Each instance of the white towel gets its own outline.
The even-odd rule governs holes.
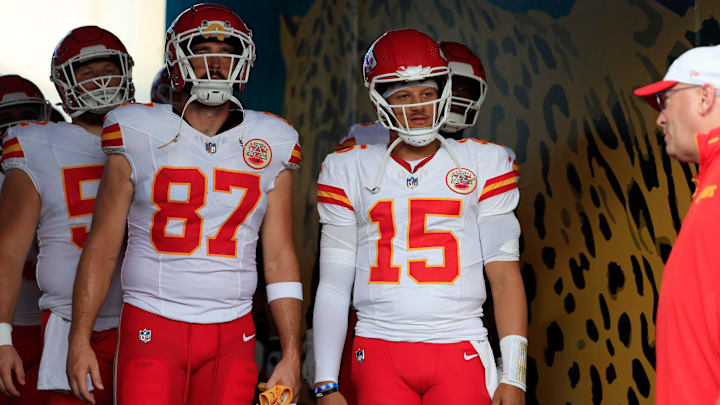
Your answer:
[[[488,340],[484,340],[482,341],[470,341],[471,344],[477,352],[482,363],[485,369],[485,378],[486,388],[491,399],[493,397],[494,393],[498,386],[498,374],[494,356]]]
[[[69,392],[70,388],[66,372],[66,366],[68,353],[69,343],[68,339],[70,330],[71,322],[51,312],[45,331],[45,335],[42,355],[39,368],[38,384],[37,385],[38,390],[56,390]],[[88,390],[93,391],[90,374],[88,373],[87,378]]]

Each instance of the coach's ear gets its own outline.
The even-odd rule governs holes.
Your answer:
[[[701,86],[701,99],[699,108],[699,112],[702,116],[706,116],[712,109],[716,102],[716,97],[720,95],[719,90],[715,89],[713,85],[709,83],[705,83],[705,84]]]

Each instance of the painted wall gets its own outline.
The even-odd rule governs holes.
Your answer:
[[[315,207],[315,183],[321,162],[352,123],[375,120],[360,74],[361,59],[368,46],[382,33],[392,28],[415,27],[439,39],[463,42],[476,51],[486,65],[489,89],[478,124],[469,135],[501,142],[517,150],[521,174],[518,216],[523,227],[522,266],[530,308],[530,347],[528,404],[652,404],[654,397],[654,320],[663,266],[689,204],[696,167],[669,160],[654,122],[655,112],[632,94],[632,89],[661,78],[672,59],[693,46],[720,42],[720,3],[713,1],[628,0],[624,1],[504,1],[316,0],[303,11],[276,12],[274,20],[280,30],[280,48],[286,71],[282,113],[301,133],[304,161],[295,183],[295,230],[305,281],[309,281],[316,254],[317,213]],[[250,79],[257,88],[272,88],[274,77],[262,79],[259,62]],[[262,102],[246,96],[246,107],[255,109]],[[258,44],[258,56],[265,50]]]

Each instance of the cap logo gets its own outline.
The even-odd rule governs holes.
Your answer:
[[[207,26],[208,27],[201,28],[201,32],[215,32],[211,35],[212,34],[203,34],[203,38],[207,39],[211,37],[211,36],[215,36],[217,37],[219,41],[224,41],[225,35],[223,34],[215,33],[216,31],[225,32],[224,26],[218,23],[213,23]]]

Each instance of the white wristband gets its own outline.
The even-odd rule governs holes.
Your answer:
[[[266,289],[268,304],[275,300],[283,298],[294,298],[303,301],[303,295],[302,284],[299,282],[279,282],[275,283],[267,284]]]
[[[0,346],[7,345],[12,345],[12,338],[11,334],[12,330],[12,326],[8,323],[0,323]]]
[[[509,335],[504,337],[500,341],[500,347],[503,365],[503,370],[500,383],[512,385],[526,391],[526,377],[527,347],[528,341],[525,337],[517,335]]]

